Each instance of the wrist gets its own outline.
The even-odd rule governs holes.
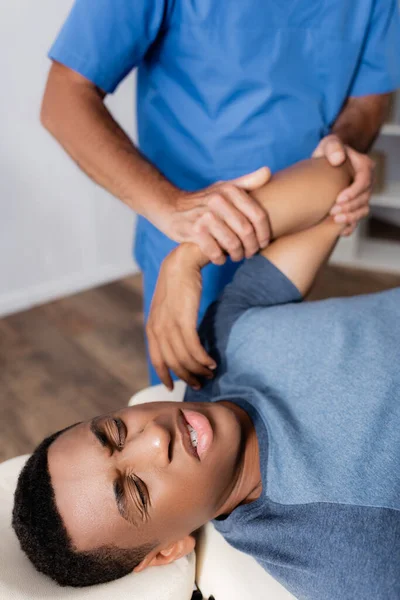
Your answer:
[[[327,135],[331,135],[334,136],[344,145],[351,145],[351,141],[349,137],[348,132],[342,130],[344,129],[337,127],[334,125]]]
[[[174,250],[176,261],[179,266],[183,268],[191,269],[200,270],[210,262],[207,256],[205,255],[197,244],[190,242],[186,242],[181,244]]]
[[[148,202],[146,202],[141,214],[156,227],[174,240],[174,236],[169,232],[172,228],[175,215],[178,209],[179,199],[183,192],[178,188],[166,181],[167,185],[162,186],[155,192],[151,194]]]

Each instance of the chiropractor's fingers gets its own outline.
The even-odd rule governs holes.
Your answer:
[[[246,251],[246,257],[248,258],[254,254],[260,249],[264,248],[269,244],[271,233],[269,219],[266,210],[250,195],[232,183],[228,182],[223,185],[221,190],[237,210],[241,216],[240,229],[238,230],[239,236]]]
[[[218,193],[213,194],[209,201],[208,206],[236,235],[240,241],[246,257],[250,258],[260,249],[255,230],[252,224],[241,211],[236,208],[234,203],[237,196],[245,193],[231,185],[224,188],[224,194]]]
[[[269,168],[264,166],[252,172],[239,177],[232,180],[229,182],[242,189],[249,191],[253,191],[261,187],[267,183],[271,177],[271,172]]]
[[[236,207],[249,221],[252,225],[256,234],[258,240],[259,248],[263,249],[269,244],[271,233],[269,219],[267,213],[251,195],[246,193],[256,190],[265,185],[271,178],[271,170],[267,167],[263,167],[258,170],[225,183],[224,188],[228,190]]]
[[[362,194],[368,194],[368,198],[371,196],[373,181],[367,172],[367,174],[362,172],[363,173],[357,173],[353,183],[346,189],[341,192],[337,200],[337,205],[341,205],[349,202],[356,199]]]
[[[233,261],[240,261],[244,256],[243,246],[240,239],[218,215],[211,211],[206,211],[198,221],[195,230],[202,234],[209,233],[223,250],[230,256]]]
[[[329,213],[333,216],[351,213],[357,211],[358,209],[368,207],[371,191],[368,189],[367,191],[362,193],[353,200],[340,204],[341,205],[335,204]]]
[[[373,185],[375,164],[368,156],[342,143],[336,135],[332,134],[325,137],[321,141],[314,152],[313,157],[325,156],[332,165],[338,165],[342,163],[346,157],[350,160],[354,173],[354,179],[351,185],[342,191],[338,196],[335,204],[329,213],[334,217],[335,222],[340,223],[345,223],[349,226],[342,231],[342,235],[348,235],[353,232],[358,221],[369,213],[368,207]]]
[[[355,230],[357,226],[357,222],[353,224],[348,226],[342,231],[341,236],[342,237],[347,237],[351,235]]]
[[[226,256],[223,250],[208,230],[208,226],[201,221],[198,221],[194,227],[194,236],[192,241],[197,244],[206,257],[214,264],[218,266],[225,264],[226,260]]]
[[[361,173],[356,171],[356,177],[354,183],[340,194],[336,203],[330,213],[334,218],[335,222],[340,223],[345,223],[350,226],[354,225],[354,227],[346,227],[342,233],[343,236],[348,236],[353,232],[358,221],[368,215],[369,211],[369,203],[372,191],[373,179],[373,174],[370,172],[366,174],[362,168]]]
[[[335,216],[335,223],[345,223],[349,225],[353,224],[357,224],[361,219],[368,215],[370,210],[368,205],[365,205],[360,208],[351,212],[347,213],[342,213]],[[342,235],[345,234],[345,229],[342,233]]]
[[[337,199],[337,204],[342,204],[353,200],[363,193],[367,192],[371,193],[374,181],[375,169],[375,163],[366,155],[358,152],[352,149],[348,149],[348,155],[354,170],[354,180],[351,185],[340,193]]]
[[[341,164],[345,161],[346,157],[346,150],[343,144],[339,138],[335,134],[330,134],[322,139],[315,150],[312,156],[316,158],[325,156],[329,162],[333,166],[337,166]]]

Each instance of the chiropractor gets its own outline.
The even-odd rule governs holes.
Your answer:
[[[144,275],[145,313],[147,317],[162,259],[181,241],[195,241],[213,263],[205,268],[200,317],[233,275],[241,258],[250,256],[269,243],[269,220],[251,194],[269,180],[269,168],[274,172],[309,156],[326,156],[332,165],[341,164],[348,155],[355,172],[354,183],[340,194],[332,211],[338,221],[348,224],[344,233],[350,233],[367,210],[373,178],[373,163],[366,155],[385,117],[390,92],[400,85],[400,32],[397,0],[331,0],[276,3],[271,0],[77,0],[50,52],[52,64],[42,107],[42,122],[86,173],[139,214],[136,236],[136,257]],[[138,111],[139,151],[111,116],[103,99],[138,65]],[[151,371],[151,383],[158,381],[155,372]]]

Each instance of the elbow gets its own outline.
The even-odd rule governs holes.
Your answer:
[[[53,65],[50,70],[48,78],[44,92],[39,116],[41,125],[49,132],[53,135],[56,136],[61,120],[63,112],[65,112],[63,105],[63,99],[67,94],[68,91],[65,87],[64,81],[58,72],[59,70],[57,66]]]
[[[56,120],[54,114],[54,108],[53,103],[49,97],[48,89],[46,89],[42,102],[40,113],[40,122],[43,127],[49,132],[53,134],[54,132],[54,128]]]
[[[49,131],[51,126],[50,110],[48,104],[46,100],[46,96],[44,96],[41,107],[40,114],[40,122],[41,124],[45,129]]]
[[[52,135],[57,138],[59,133],[60,133],[61,127],[62,112],[60,110],[60,106],[61,102],[57,90],[52,89],[48,82],[48,84],[43,97],[39,116],[41,125]]]

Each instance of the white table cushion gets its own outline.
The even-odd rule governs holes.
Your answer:
[[[295,600],[293,596],[275,580],[259,565],[255,559],[233,548],[214,527],[210,522],[203,529],[196,548],[196,583],[206,599],[212,595],[218,600]],[[186,385],[182,382],[177,382],[173,392],[168,392],[165,387],[160,385],[141,391],[131,399],[130,405],[154,401],[182,401]]]

